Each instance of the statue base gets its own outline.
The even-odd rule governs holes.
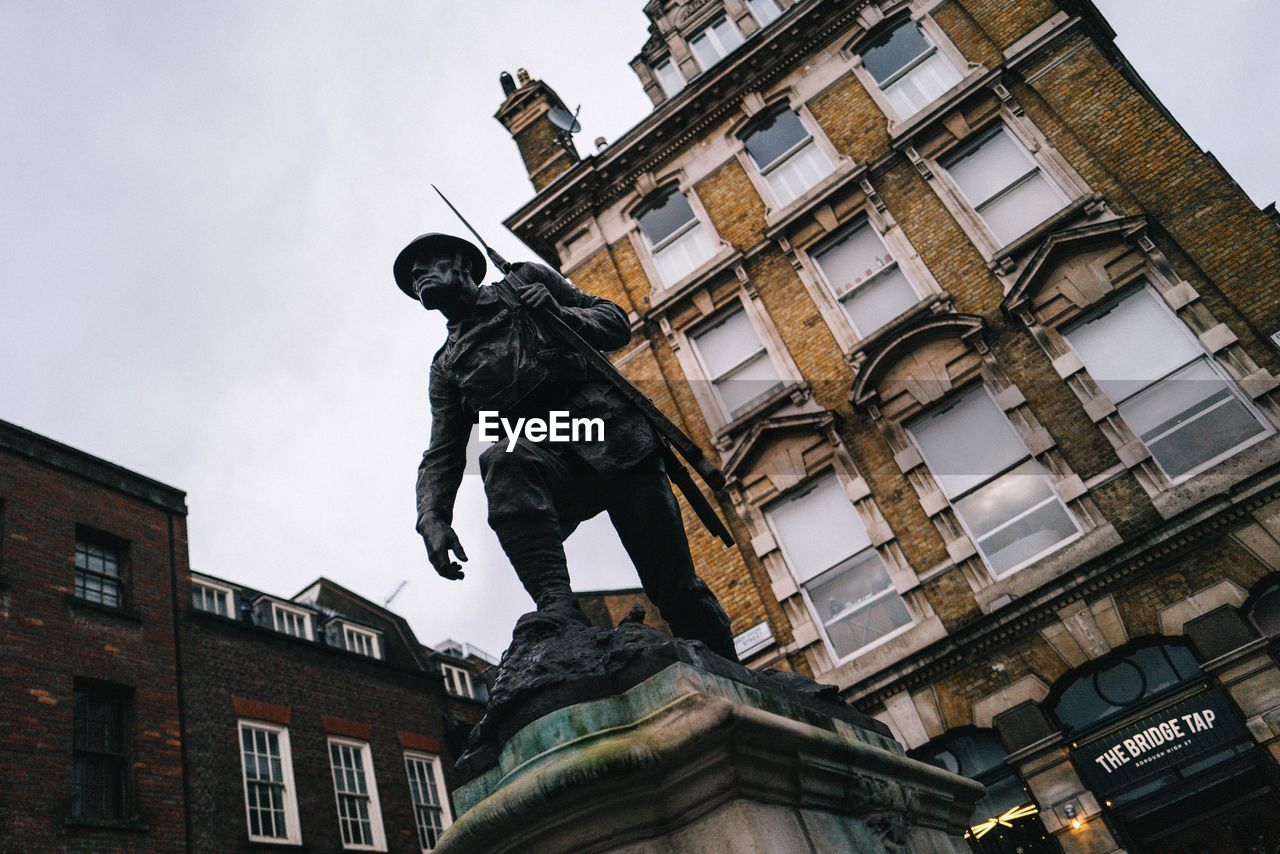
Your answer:
[[[808,852],[844,851],[931,854],[962,851],[960,840],[982,785],[908,758],[877,722],[868,727],[814,707],[823,704],[789,691],[772,691],[678,660],[621,693],[559,708],[525,725],[503,742],[495,765],[453,792],[458,817],[434,849],[437,854],[468,852],[620,852],[678,851],[690,854],[769,851]],[[861,719],[859,714],[834,701],[832,705]]]

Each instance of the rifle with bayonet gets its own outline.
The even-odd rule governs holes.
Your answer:
[[[715,492],[723,491],[726,481],[724,475],[703,453],[701,449],[640,391],[621,375],[613,364],[558,316],[546,311],[538,311],[535,319],[558,340],[583,358],[595,375],[608,382],[641,412],[659,435],[668,476],[680,491],[707,529],[729,546],[735,544],[732,535],[675,455],[677,453],[692,466],[702,480]],[[502,256],[490,247],[438,188],[431,186],[475,238],[490,260],[506,277],[522,285],[526,283]],[[509,288],[516,299],[520,299],[518,291],[505,282],[498,286]]]

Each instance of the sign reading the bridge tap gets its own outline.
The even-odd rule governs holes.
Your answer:
[[[1214,688],[1179,701],[1123,727],[1099,736],[1075,748],[1072,753],[1081,776],[1095,793],[1103,796],[1120,792],[1135,781],[1175,766],[1247,735],[1227,697],[1220,689]]]

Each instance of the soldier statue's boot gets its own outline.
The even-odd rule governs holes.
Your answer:
[[[572,593],[563,544],[555,533],[526,528],[517,536],[505,533],[500,534],[500,541],[523,586],[534,601],[537,611],[552,617],[587,625],[591,624]]]

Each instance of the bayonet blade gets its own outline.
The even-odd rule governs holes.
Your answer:
[[[490,259],[504,274],[509,272],[509,265],[496,251],[491,248],[458,210],[433,183],[432,188],[461,222],[472,234]]]

